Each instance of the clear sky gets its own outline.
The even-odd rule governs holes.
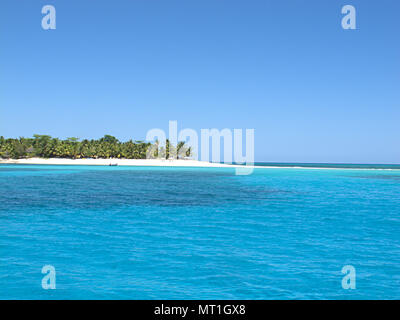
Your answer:
[[[231,128],[255,128],[255,161],[386,163],[400,163],[400,4],[398,0],[347,1],[327,0],[291,1],[219,0],[115,0],[111,1],[65,0],[2,0],[0,4],[0,134],[6,137],[31,136],[36,133],[61,137],[99,138],[105,134],[112,134],[122,140],[143,139],[150,128],[168,129],[168,120],[177,120],[180,128]],[[357,14],[357,30],[343,30],[341,26],[341,7],[347,4],[355,6]],[[55,5],[57,24],[56,30],[42,30],[42,5]]]

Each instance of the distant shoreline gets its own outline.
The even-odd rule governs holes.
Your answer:
[[[163,159],[96,159],[81,159],[47,158],[29,158],[27,159],[0,159],[0,164],[33,164],[56,165],[91,165],[108,166],[112,165],[123,166],[149,166],[172,167],[241,167],[237,165],[234,165],[215,163],[193,160],[180,160],[173,159],[169,160]]]
[[[311,163],[275,163],[257,162],[253,165],[246,165],[215,163],[197,160],[181,159],[122,159],[77,159],[55,158],[39,158],[38,157],[23,159],[0,159],[0,164],[53,165],[76,165],[109,166],[133,166],[172,167],[191,167],[226,168],[243,168],[266,169],[309,169],[332,170],[400,170],[400,165],[392,164],[343,164]]]
[[[173,159],[169,160],[163,159],[91,159],[76,159],[54,158],[28,158],[26,159],[0,159],[0,164],[30,164],[53,165],[88,165],[111,166],[146,166],[169,167],[224,167],[229,168],[246,167],[241,165],[233,165],[220,163],[216,163],[194,160]]]

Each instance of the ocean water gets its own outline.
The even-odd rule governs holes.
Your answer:
[[[0,299],[400,299],[400,170],[261,168],[248,176],[236,176],[232,168],[184,168],[0,165]],[[56,271],[56,290],[42,289],[43,265],[53,265]],[[342,268],[350,264],[356,269],[356,289],[342,289]]]

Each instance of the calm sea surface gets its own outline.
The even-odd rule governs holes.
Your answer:
[[[231,168],[166,168],[22,165],[0,165],[0,299],[327,299],[400,299],[400,170],[387,170],[267,168],[256,169],[250,176],[236,176]],[[41,284],[43,275],[40,271],[44,265],[52,265],[56,270],[56,290],[43,290]],[[356,270],[356,290],[343,290],[341,268],[351,264]]]

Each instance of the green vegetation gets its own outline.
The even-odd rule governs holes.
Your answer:
[[[63,140],[46,135],[39,135],[35,134],[33,138],[25,138],[21,137],[17,139],[10,138],[6,139],[0,135],[0,158],[9,158],[16,159],[36,157],[47,158],[68,158],[72,159],[89,158],[119,158],[132,159],[163,158],[168,159],[172,158],[177,159],[191,156],[191,148],[186,148],[185,142],[179,142],[177,146],[173,146],[168,139],[164,147],[157,141],[153,144],[147,142],[130,140],[126,142],[121,142],[113,136],[107,135],[98,140],[89,140],[85,139],[81,141],[77,138],[73,137]]]

